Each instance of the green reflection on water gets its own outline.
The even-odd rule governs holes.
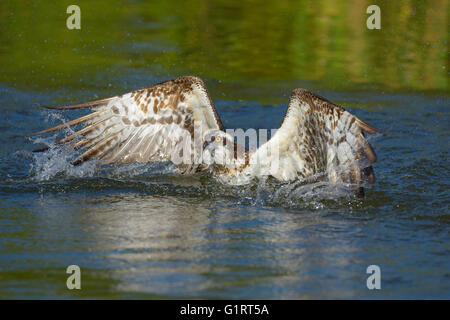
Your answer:
[[[23,1],[3,0],[0,4],[0,61],[2,65],[0,80],[14,86],[24,86],[36,88],[85,88],[91,86],[105,86],[119,76],[136,69],[148,74],[166,77],[183,74],[195,74],[205,78],[227,82],[247,81],[250,87],[260,81],[309,81],[327,89],[346,89],[365,88],[393,90],[417,90],[448,91],[448,0],[422,1],[417,0],[403,1],[350,0],[346,1],[298,1],[282,0],[261,2],[252,0],[186,0],[181,3],[177,1],[77,1],[82,13],[81,30],[67,30],[66,25],[66,9],[73,1]],[[365,24],[368,16],[365,12],[368,5],[376,3],[381,7],[381,30],[368,30]],[[150,75],[149,81],[140,86],[152,84]],[[97,74],[104,74],[99,80]]]

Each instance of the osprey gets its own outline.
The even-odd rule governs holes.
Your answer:
[[[181,174],[189,174],[210,169],[221,181],[231,184],[246,184],[253,178],[270,175],[284,183],[304,179],[320,174],[325,175],[329,181],[349,184],[355,187],[358,195],[363,195],[362,183],[364,179],[373,184],[375,180],[371,164],[377,160],[372,148],[365,138],[364,133],[375,133],[379,131],[337,105],[305,89],[296,89],[292,91],[287,111],[281,126],[271,138],[254,151],[235,142],[235,137],[226,132],[203,82],[199,77],[184,76],[119,96],[68,106],[44,106],[51,109],[70,109],[91,108],[93,113],[32,135],[43,134],[74,125],[85,124],[82,128],[60,140],[55,144],[68,144],[74,149],[83,151],[71,164],[77,165],[94,158],[102,164],[113,164],[131,162],[173,161]],[[47,147],[34,151],[46,151]]]

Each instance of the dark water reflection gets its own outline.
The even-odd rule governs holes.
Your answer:
[[[14,211],[2,209],[2,221],[11,221],[10,225],[2,225],[9,231],[3,235],[2,266],[2,296],[16,296],[37,297],[45,291],[45,296],[104,297],[143,297],[154,298],[175,297],[232,298],[393,297],[419,297],[424,295],[437,297],[438,288],[444,289],[446,284],[439,282],[436,272],[448,278],[443,269],[448,248],[440,239],[448,233],[445,220],[440,228],[433,222],[418,223],[409,219],[391,218],[367,208],[343,213],[342,209],[308,210],[288,210],[279,208],[246,206],[228,201],[144,195],[133,193],[118,193],[111,195],[57,195],[47,194],[34,199],[27,209]],[[385,293],[371,293],[365,287],[365,268],[374,261],[383,266]],[[63,289],[65,267],[76,262],[81,265],[83,272],[83,289],[78,294]],[[412,285],[421,287],[406,294],[404,290]],[[37,289],[34,282],[45,284],[44,288]]]
[[[276,1],[258,5],[253,1],[212,1],[190,0],[182,3],[131,1],[77,1],[82,10],[82,31],[68,31],[65,27],[67,2],[0,1],[0,61],[2,65],[0,80],[0,298],[76,297],[110,298],[450,298],[449,165],[448,20],[448,1],[376,1],[382,9],[382,30],[370,31],[365,28],[365,8],[374,1]],[[380,160],[374,165],[377,181],[364,200],[307,185],[291,189],[262,183],[241,188],[223,187],[202,176],[192,179],[175,177],[165,165],[130,165],[97,169],[92,164],[73,170],[64,155],[35,157],[29,153],[36,145],[24,135],[81,114],[58,113],[56,118],[35,107],[41,104],[65,103],[110,96],[189,72],[204,78],[226,128],[278,128],[285,111],[290,89],[305,86],[342,105],[384,133],[370,139]],[[74,263],[82,268],[82,291],[67,291],[65,268]],[[366,290],[366,268],[373,263],[382,268],[382,291]]]

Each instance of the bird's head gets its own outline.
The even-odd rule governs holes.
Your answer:
[[[234,138],[230,135],[222,131],[218,130],[210,130],[205,136],[203,148],[203,161],[208,164],[211,165],[215,164],[231,168],[234,164]]]

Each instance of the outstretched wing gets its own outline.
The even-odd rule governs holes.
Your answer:
[[[270,174],[282,181],[290,181],[308,177],[321,173],[327,174],[329,180],[335,182],[345,182],[360,185],[364,175],[370,183],[374,183],[374,174],[370,164],[376,161],[376,155],[364,136],[364,132],[375,133],[379,131],[350,113],[343,108],[315,94],[303,89],[295,89],[292,93],[288,109],[282,124],[280,128],[268,142],[259,148],[255,154],[262,166],[268,168]]]
[[[92,108],[94,112],[82,117],[43,131],[33,134],[36,135],[54,131],[69,126],[84,124],[83,128],[56,143],[70,143],[74,149],[81,149],[85,151],[72,163],[76,165],[93,158],[105,164],[131,162],[165,161],[172,160],[176,152],[176,157],[182,157],[184,152],[189,151],[192,158],[194,151],[194,133],[196,124],[201,133],[201,139],[211,129],[223,130],[223,126],[219,118],[202,80],[196,77],[186,76],[167,81],[150,87],[128,93],[124,95],[77,105],[47,108],[64,109]]]

